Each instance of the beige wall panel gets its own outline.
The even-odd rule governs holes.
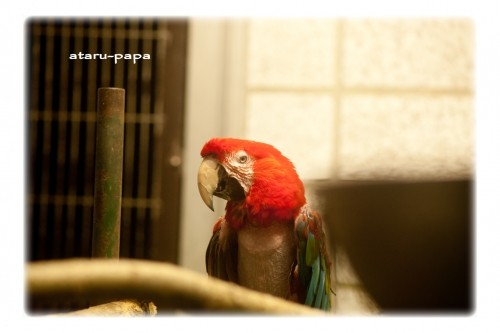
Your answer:
[[[299,174],[304,179],[330,178],[334,156],[333,118],[333,102],[330,94],[316,93],[304,93],[300,94],[290,93],[279,93],[268,92],[250,94],[248,99],[247,128],[246,134],[248,138],[273,144],[294,163]]]
[[[351,87],[378,87],[432,89],[472,89],[473,83],[473,26],[471,21],[467,20],[422,19],[418,20],[388,20],[347,20],[344,26],[344,41],[342,59],[343,65],[342,72],[344,85]]]
[[[333,68],[335,52],[334,45],[334,22],[330,20],[322,20],[314,19],[310,20],[296,19],[274,20],[251,20],[248,29],[248,84],[252,87],[329,87],[333,84],[334,72]]]
[[[339,155],[340,177],[347,179],[372,179],[437,178],[453,178],[470,175],[473,171],[473,139],[472,98],[462,96],[436,96],[432,95],[390,96],[356,95],[344,98],[342,104],[340,133],[341,137]]]

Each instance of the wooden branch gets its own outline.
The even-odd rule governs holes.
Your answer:
[[[251,290],[170,264],[149,261],[125,259],[118,260],[100,259],[72,259],[68,260],[37,262],[28,264],[26,269],[27,285],[27,291],[30,298],[37,300],[51,300],[86,299],[95,304],[106,302],[113,300],[134,299],[153,301],[161,312],[184,310],[182,311],[209,311],[242,312],[286,314],[320,315],[324,313],[305,306],[290,302],[276,297]]]

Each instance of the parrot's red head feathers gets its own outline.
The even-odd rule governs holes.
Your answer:
[[[209,155],[214,155],[223,163],[225,158],[238,151],[245,151],[255,159],[273,156],[279,159],[284,159],[291,164],[292,163],[275,148],[268,144],[254,141],[230,138],[213,138],[205,144],[201,152],[201,156],[205,157]]]
[[[215,138],[208,141],[201,150],[201,157],[215,159],[224,169],[229,179],[236,180],[244,192],[244,196],[239,196],[235,199],[226,193],[218,196],[228,199],[226,219],[233,227],[238,228],[245,223],[251,223],[257,225],[268,225],[274,222],[283,223],[292,221],[297,215],[305,202],[304,188],[291,161],[282,155],[280,151],[268,144],[254,141],[229,138]]]

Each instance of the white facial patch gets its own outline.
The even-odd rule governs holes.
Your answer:
[[[234,153],[230,154],[226,157],[226,163],[224,164],[227,174],[231,177],[236,179],[242,187],[246,195],[248,194],[249,190],[253,183],[253,171],[254,159],[243,150],[241,150]]]

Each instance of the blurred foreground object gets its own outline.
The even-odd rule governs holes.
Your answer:
[[[120,299],[128,299],[147,300],[154,303],[159,312],[166,313],[181,310],[186,311],[241,312],[277,314],[302,314],[306,315],[322,314],[322,312],[275,297],[257,292],[229,283],[181,268],[175,265],[148,261],[122,259],[118,261],[103,259],[71,259],[67,260],[39,262],[28,264],[26,269],[28,298],[39,300],[54,299],[64,300],[81,298],[88,299],[93,303],[108,302]]]
[[[324,220],[329,222],[330,237],[334,244],[344,249],[348,256],[363,285],[379,306],[382,312],[468,312],[473,310],[472,295],[472,242],[473,228],[471,220],[473,203],[472,198],[473,182],[469,178],[464,180],[387,182],[377,181],[340,182],[320,185],[317,190],[318,196],[324,200]]]
[[[155,316],[157,313],[157,309],[153,302],[142,302],[134,300],[124,300],[120,301],[116,301],[99,305],[93,306],[86,309],[76,311],[58,315],[56,316]]]

